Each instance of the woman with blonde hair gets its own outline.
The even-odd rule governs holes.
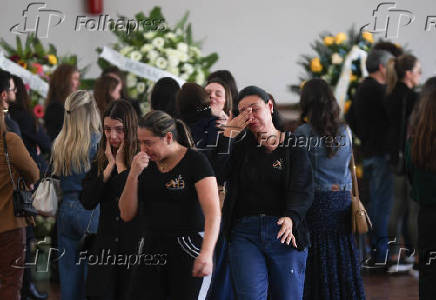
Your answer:
[[[61,296],[63,300],[74,300],[85,299],[85,287],[86,265],[78,263],[78,253],[79,241],[84,234],[90,221],[89,231],[96,231],[99,209],[92,212],[86,210],[79,201],[79,196],[82,190],[82,180],[91,166],[91,162],[97,151],[97,145],[100,138],[101,126],[100,118],[96,103],[92,95],[88,91],[80,90],[73,93],[66,99],[65,104],[64,124],[53,145],[52,156],[52,162],[53,174],[61,178],[61,188],[63,196],[59,211],[57,223],[58,237],[58,247],[64,257],[58,261],[61,290]]]

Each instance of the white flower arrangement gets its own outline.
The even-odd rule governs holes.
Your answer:
[[[135,16],[139,23],[143,20],[161,20],[160,24],[154,28],[144,28],[144,33],[132,35],[127,35],[122,32],[113,31],[118,38],[118,42],[112,47],[122,55],[134,61],[145,63],[160,69],[165,70],[189,82],[196,82],[203,85],[212,65],[217,61],[218,56],[215,52],[207,56],[203,56],[200,49],[200,44],[193,41],[191,25],[187,23],[188,13],[172,28],[166,23],[159,7],[155,7],[150,13],[150,17],[146,17],[142,12]],[[153,83],[145,78],[138,77],[132,73],[128,73],[126,80],[127,89],[130,97],[137,98],[142,102],[147,101]],[[100,61],[99,64],[104,69],[106,65]]]

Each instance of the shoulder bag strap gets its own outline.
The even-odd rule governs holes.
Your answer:
[[[356,173],[356,169],[353,151],[352,142],[352,136],[350,128],[347,126],[346,130],[348,134],[350,140],[351,150],[352,154],[351,155],[350,165],[352,177],[353,185],[353,196],[360,198],[359,197],[359,191],[357,178]]]
[[[6,132],[3,132],[3,141],[4,149],[6,160],[8,167],[10,177],[12,185],[14,190],[16,189],[16,187],[15,183],[13,179],[12,173],[9,156],[7,148],[6,136]]]

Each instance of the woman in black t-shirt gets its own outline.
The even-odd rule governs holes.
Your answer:
[[[130,298],[135,299],[204,299],[208,289],[212,267],[212,257],[219,230],[220,213],[216,178],[208,160],[203,154],[192,149],[192,140],[183,122],[174,119],[162,111],[152,111],[139,121],[138,135],[141,151],[134,158],[119,204],[123,220],[128,221],[139,213],[144,224],[144,236],[140,251],[136,270],[130,289]]]

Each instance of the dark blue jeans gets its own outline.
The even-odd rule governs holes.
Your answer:
[[[387,258],[388,252],[388,223],[391,211],[393,195],[393,176],[389,166],[389,164],[385,158],[381,156],[375,156],[363,160],[364,176],[368,178],[369,186],[369,202],[367,206],[367,211],[373,225],[373,229],[370,233],[371,248],[375,251],[375,259],[377,263],[384,264]]]
[[[244,217],[238,220],[234,226],[231,233],[229,253],[231,271],[238,300],[267,300],[268,288],[273,299],[292,300],[302,299],[303,295],[307,252],[307,248],[303,251],[299,251],[290,245],[281,243],[277,236],[281,226],[277,225],[278,217],[261,215],[257,216]]]
[[[79,201],[78,197],[79,193],[72,193],[64,196],[60,206],[57,219],[58,231],[58,245],[59,251],[64,255],[58,260],[61,292],[61,299],[66,300],[85,300],[85,282],[87,271],[87,264],[79,261],[78,245],[81,238],[85,232],[91,216],[92,211],[86,210]],[[97,206],[93,215],[89,230],[91,232],[97,232],[99,216],[99,206]]]

